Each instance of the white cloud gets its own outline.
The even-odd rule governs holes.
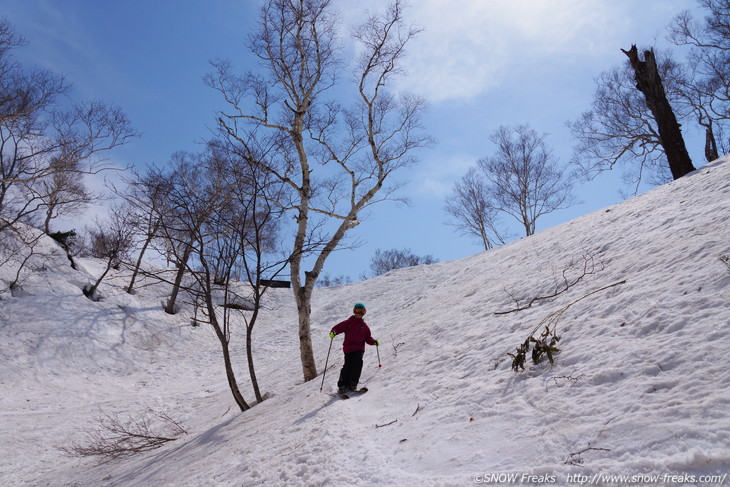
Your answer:
[[[586,49],[586,38],[595,43],[601,41],[601,19],[609,15],[603,2],[576,0],[554,2],[531,0],[455,0],[449,3],[438,0],[420,0],[411,12],[414,21],[426,29],[410,46],[406,66],[408,77],[403,79],[401,87],[422,94],[432,101],[472,98],[504,83],[512,71],[524,69],[555,55],[569,55],[577,49]]]
[[[532,69],[541,63],[581,57],[592,57],[618,50],[615,39],[617,32],[629,27],[631,17],[627,12],[630,6],[627,2],[602,0],[454,0],[413,0],[406,14],[407,20],[423,28],[423,32],[409,44],[407,56],[404,62],[407,76],[398,81],[398,88],[420,94],[433,102],[473,98],[507,82],[515,72]],[[345,24],[352,25],[362,18],[362,11],[355,8],[355,0],[345,0]],[[372,11],[385,9],[386,0],[368,1],[368,9]]]

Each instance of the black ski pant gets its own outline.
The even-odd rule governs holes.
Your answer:
[[[356,351],[354,352],[345,353],[345,361],[340,373],[339,379],[337,384],[339,388],[344,387],[348,387],[356,391],[363,365],[363,359],[364,351]]]

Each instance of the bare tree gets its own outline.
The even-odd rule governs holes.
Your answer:
[[[730,150],[730,141],[727,136],[727,128],[728,120],[717,114],[723,104],[717,96],[718,85],[716,79],[704,78],[698,74],[696,63],[690,62],[691,71],[686,77],[677,81],[680,92],[680,97],[677,104],[681,109],[692,113],[697,123],[705,132],[705,158],[707,162],[711,162]]]
[[[183,287],[202,304],[205,318],[215,332],[221,346],[227,380],[235,401],[242,412],[252,407],[245,399],[238,383],[231,348],[232,331],[236,323],[235,315],[239,310],[245,326],[248,369],[257,402],[264,401],[255,372],[253,356],[253,330],[262,309],[262,298],[268,288],[261,284],[262,280],[274,278],[287,268],[288,256],[277,252],[277,230],[279,219],[284,210],[274,202],[279,200],[281,183],[255,164],[241,160],[221,144],[211,143],[203,154],[186,156],[184,166],[178,165],[176,183],[169,195],[169,202],[179,213],[172,221],[178,227],[170,230],[170,222],[166,218],[161,227],[170,235],[184,235],[186,246],[185,270],[191,275],[196,285]],[[243,276],[245,283],[237,282],[235,276]]]
[[[264,72],[235,76],[229,62],[214,61],[215,71],[207,77],[207,83],[222,94],[230,109],[219,116],[220,129],[248,160],[256,161],[288,188],[288,195],[278,203],[294,214],[297,226],[292,244],[291,279],[299,317],[300,354],[305,382],[317,376],[310,330],[312,292],[328,257],[343,241],[347,232],[359,224],[359,217],[367,207],[391,197],[393,188],[384,187],[395,171],[414,162],[413,151],[430,143],[420,132],[420,114],[425,106],[422,98],[406,95],[396,97],[384,88],[399,72],[406,45],[419,31],[404,24],[402,1],[396,0],[383,16],[373,16],[352,33],[362,48],[358,57],[354,107],[346,109],[327,95],[336,87],[337,75],[344,65],[336,33],[338,20],[330,0],[268,0],[262,8],[259,29],[250,39],[250,49],[263,62]],[[305,269],[303,260],[309,249],[314,251],[311,268]]]
[[[130,223],[135,228],[137,235],[141,236],[142,243],[127,289],[127,293],[132,293],[145,254],[153,239],[158,236],[158,232],[166,214],[165,195],[170,192],[171,177],[155,166],[148,168],[145,175],[133,170],[131,178],[125,180],[126,188],[122,192],[111,184],[111,189],[126,201],[130,209]]]
[[[39,205],[44,214],[43,229],[46,234],[51,234],[50,224],[52,220],[62,215],[71,215],[78,214],[92,202],[103,198],[103,196],[88,190],[82,179],[83,175],[77,172],[65,170],[53,171],[50,175],[40,179],[36,185],[37,196],[40,201]],[[57,162],[51,162],[52,166]]]
[[[35,120],[39,115],[35,114],[24,120],[14,120],[8,124],[0,125],[0,213],[14,221],[18,221],[36,211],[49,208],[47,192],[58,188],[57,183],[45,187],[43,183],[56,176],[67,179],[64,185],[68,186],[69,178],[76,177],[81,174],[93,174],[109,169],[97,155],[125,142],[134,135],[124,114],[118,109],[109,107],[98,102],[79,105],[68,111],[55,113],[48,122]]]
[[[175,314],[177,298],[183,286],[183,281],[194,247],[194,239],[201,233],[201,228],[212,215],[214,201],[210,201],[211,195],[201,191],[205,182],[203,170],[205,153],[195,154],[184,152],[178,152],[172,155],[172,167],[163,183],[162,206],[158,207],[158,215],[160,219],[159,234],[164,243],[168,258],[176,266],[176,271],[170,297],[167,302],[164,309],[167,314]]]
[[[393,270],[420,265],[426,265],[438,262],[432,255],[420,256],[415,255],[410,249],[395,249],[385,250],[377,249],[371,261],[370,268],[373,276],[377,276]]]
[[[227,248],[239,250],[234,263],[239,268],[243,279],[250,287],[252,305],[251,314],[242,313],[246,329],[246,349],[249,374],[256,398],[259,403],[263,400],[255,370],[253,352],[253,330],[259,316],[263,309],[263,298],[269,287],[262,283],[266,280],[274,280],[287,269],[291,257],[287,252],[279,249],[279,227],[284,210],[274,202],[281,200],[282,184],[251,161],[237,161],[229,167],[228,173],[234,175],[227,180],[232,183],[231,192],[238,212],[227,212],[228,218],[226,234],[236,239],[236,245],[231,245]],[[227,283],[230,283],[230,273],[227,273]]]
[[[705,160],[711,161],[730,149],[727,131],[730,114],[728,107],[730,100],[730,32],[727,19],[730,15],[730,2],[726,0],[697,0],[707,14],[702,21],[697,21],[687,10],[676,17],[669,28],[669,40],[680,46],[690,46],[689,57],[680,65],[668,56],[645,48],[643,61],[635,47],[625,52],[630,61],[622,68],[604,74],[599,81],[592,110],[570,125],[578,140],[575,160],[588,175],[591,171],[611,169],[618,163],[633,168],[629,176],[637,187],[647,170],[656,178],[655,183],[662,183],[692,171],[694,167],[685,148],[679,124],[692,118],[705,132]]]
[[[655,120],[643,94],[637,89],[633,69],[628,61],[601,74],[596,80],[596,90],[593,97],[592,108],[568,124],[577,140],[573,162],[578,167],[585,178],[591,179],[601,172],[623,166],[625,182],[638,188],[640,182],[648,178],[654,185],[670,181],[671,177]],[[674,106],[678,107],[676,114],[680,120],[686,119],[686,110],[679,110],[681,96],[677,80],[684,78],[681,67],[669,56],[658,53],[657,57],[660,74],[665,84],[665,92]]]
[[[235,264],[240,249],[237,240],[226,234],[226,221],[221,208],[230,208],[225,178],[226,174],[204,166],[214,161],[200,159],[201,164],[193,167],[186,177],[188,181],[195,181],[195,185],[186,184],[180,188],[181,198],[177,201],[186,214],[196,216],[187,222],[190,226],[184,233],[192,238],[186,251],[191,258],[185,258],[185,265],[198,284],[193,294],[198,294],[204,305],[208,322],[212,327],[220,343],[227,380],[234,399],[241,411],[246,411],[251,407],[241,392],[233,365],[230,347],[231,333],[233,323],[227,303],[230,297],[230,271]],[[223,286],[224,303],[220,315],[216,297],[221,277],[217,274],[224,271]]]
[[[487,181],[477,168],[470,168],[466,175],[458,182],[454,186],[452,193],[447,198],[445,204],[445,211],[455,220],[452,224],[464,235],[474,237],[480,241],[485,251],[499,244],[504,244],[508,237],[504,231],[499,228],[499,211],[493,205]]]
[[[0,225],[10,225],[28,218],[39,211],[48,211],[51,197],[47,191],[58,189],[58,180],[50,186],[43,185],[57,175],[62,178],[71,174],[92,174],[110,168],[101,157],[104,152],[126,142],[136,135],[125,115],[118,109],[97,101],[79,103],[68,109],[63,109],[57,104],[59,97],[68,93],[68,86],[63,78],[47,71],[37,70],[28,71],[11,57],[11,51],[25,42],[5,19],[0,23],[0,216],[6,217]],[[51,205],[58,210],[58,202]],[[63,186],[69,187],[67,178]]]
[[[639,57],[637,45],[633,45],[629,51],[622,50],[628,57],[635,74],[636,87],[645,96],[646,102],[654,117],[663,149],[667,158],[670,170],[675,180],[695,170],[687,150],[678,120],[666,94],[655,55],[653,50],[644,50],[644,61]]]
[[[557,210],[569,207],[572,201],[572,184],[564,168],[560,166],[545,142],[546,135],[540,135],[526,124],[513,127],[502,126],[493,133],[491,140],[498,146],[495,154],[491,157],[479,160],[478,165],[488,183],[490,200],[489,206],[512,217],[522,225],[527,237],[535,233],[537,218]]]
[[[344,275],[331,276],[330,274],[326,273],[321,275],[317,282],[316,287],[333,287],[352,283],[352,279],[348,276]]]
[[[690,74],[682,85],[683,100],[695,114],[698,124],[706,130],[705,156],[708,162],[717,158],[721,154],[730,150],[725,134],[730,115],[728,104],[730,100],[730,30],[728,20],[730,13],[730,2],[726,0],[698,0],[699,5],[705,9],[707,13],[702,22],[696,21],[690,12],[686,11],[675,17],[669,28],[669,39],[677,45],[691,47],[687,62]]]
[[[97,300],[96,291],[103,280],[112,268],[118,268],[122,261],[128,254],[132,246],[132,231],[125,219],[127,211],[124,207],[113,208],[106,222],[97,221],[96,227],[86,228],[90,238],[91,256],[105,260],[104,270],[93,285],[84,288],[84,293],[89,299]]]

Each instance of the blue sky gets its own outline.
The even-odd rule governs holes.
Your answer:
[[[590,108],[596,76],[626,60],[620,49],[627,49],[633,44],[669,47],[665,39],[666,26],[681,10],[697,8],[695,0],[412,0],[406,17],[425,29],[409,46],[405,77],[396,87],[424,95],[431,104],[423,122],[437,143],[420,154],[420,164],[397,175],[408,183],[401,193],[410,199],[410,206],[386,202],[369,211],[353,235],[365,243],[357,249],[334,253],[324,271],[333,276],[344,275],[358,281],[376,249],[409,248],[418,255],[429,254],[442,261],[465,257],[481,251],[479,245],[448,226],[442,203],[453,185],[477,160],[493,152],[488,136],[501,125],[530,124],[538,133],[548,133],[547,143],[563,163],[571,159],[573,140],[565,124]],[[74,85],[74,100],[100,99],[123,108],[142,137],[110,153],[110,162],[119,166],[166,162],[174,151],[199,151],[199,142],[209,137],[215,110],[221,108],[219,97],[201,81],[211,58],[229,58],[239,71],[245,71],[253,61],[244,48],[247,36],[256,21],[258,1],[210,0],[205,1],[179,0],[0,0],[0,12],[30,44],[15,51],[16,58],[28,66],[36,65],[64,75]],[[607,173],[576,190],[578,204],[538,220],[538,231],[621,201],[620,173]],[[363,3],[373,10],[384,7],[387,1],[337,0],[345,26],[353,25],[363,16]],[[702,138],[692,131],[687,132],[688,148],[696,166],[702,165]]]

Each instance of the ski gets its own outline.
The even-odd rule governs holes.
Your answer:
[[[338,394],[341,399],[348,399],[352,397],[354,395],[358,395],[366,393],[369,389],[367,387],[363,387],[355,391],[352,391],[348,393]]]

